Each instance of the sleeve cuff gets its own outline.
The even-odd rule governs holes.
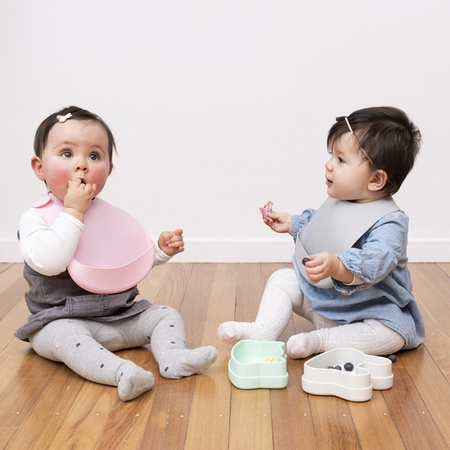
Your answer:
[[[172,257],[164,253],[159,247],[158,243],[156,242],[154,246],[155,252],[155,266],[158,265],[168,262]]]

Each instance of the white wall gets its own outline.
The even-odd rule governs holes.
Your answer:
[[[366,106],[393,105],[404,109],[422,130],[424,144],[418,162],[395,199],[410,217],[410,260],[415,261],[450,261],[450,242],[448,192],[450,163],[448,113],[450,94],[450,4],[449,0],[309,1],[239,0],[101,1],[87,0],[0,0],[0,98],[1,186],[0,261],[21,261],[15,237],[19,216],[45,188],[31,172],[32,141],[38,125],[49,113],[72,103],[98,113],[111,127],[117,140],[119,157],[102,197],[137,216],[153,237],[164,229],[184,228],[187,250],[176,261],[289,261],[293,247],[288,236],[276,235],[261,222],[258,207],[271,199],[277,209],[299,214],[305,207],[318,207],[325,197],[324,164],[327,158],[326,133],[336,117]]]

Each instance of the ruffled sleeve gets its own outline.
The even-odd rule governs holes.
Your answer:
[[[406,248],[407,246],[408,218],[404,212],[400,210],[387,215],[381,219],[366,232],[356,243],[352,248],[345,252],[337,254],[347,269],[351,271],[354,275],[363,281],[363,284],[353,286],[349,286],[335,280],[334,283],[336,289],[345,295],[349,295],[356,291],[365,290],[385,280],[394,268],[405,269],[407,264]]]

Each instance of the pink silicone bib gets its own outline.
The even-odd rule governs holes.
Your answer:
[[[74,281],[81,287],[90,292],[101,294],[107,294],[121,292],[134,286],[144,279],[150,271],[154,263],[154,244],[137,220],[126,212],[96,197],[85,216],[85,227],[73,258],[67,268]],[[50,226],[64,207],[63,202],[49,193],[42,197],[33,205],[39,209],[44,218]]]

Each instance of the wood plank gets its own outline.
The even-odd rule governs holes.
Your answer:
[[[18,300],[24,298],[24,294],[27,289],[27,284],[22,275],[23,269],[23,264],[14,264],[0,274],[0,296],[1,300],[0,305],[0,320],[16,305]]]
[[[109,412],[108,420],[96,444],[96,448],[101,449],[140,448],[142,441],[145,428],[153,410],[153,406],[152,401],[154,397],[154,392],[150,392],[130,402],[121,402],[118,398]],[[151,448],[145,446],[142,448]]]
[[[295,449],[300,447],[303,449],[313,449],[317,448],[317,444],[308,396],[304,392],[301,387],[301,377],[303,373],[304,360],[294,360],[288,357],[287,362],[287,371],[289,375],[288,386],[284,389],[270,391],[270,396],[273,427],[273,438],[274,448],[287,449]],[[271,275],[278,270],[288,268],[292,268],[292,264],[263,264],[261,268],[262,277],[261,277],[264,287]],[[284,342],[291,336],[304,330],[301,329],[296,330],[294,319],[291,320],[286,329],[278,339]],[[303,329],[309,331],[314,328],[311,324]],[[300,319],[302,324],[304,319]]]
[[[0,263],[0,274],[4,271],[8,269],[9,268],[15,264],[12,263]]]
[[[450,263],[441,263],[437,264],[440,269],[444,271],[447,275],[449,278],[450,276]]]
[[[450,319],[448,296],[450,289],[450,277],[446,276],[437,264],[421,264],[420,266],[416,265],[409,265],[413,284],[413,294],[423,299],[423,302],[443,329],[446,334],[450,334]]]
[[[429,310],[426,305],[426,300],[421,298],[422,294],[417,294],[416,298],[419,304],[425,323],[425,337],[424,344],[437,365],[439,366],[440,370],[446,377],[448,382],[450,379],[450,336],[443,329],[440,322],[438,322],[433,314]],[[450,320],[450,316],[449,318],[446,320]]]
[[[229,447],[233,449],[241,449],[256,448],[267,449],[272,448],[273,438],[271,419],[270,391],[266,389],[250,390],[241,390],[232,386],[232,397],[230,423],[230,434]],[[253,321],[257,312],[263,290],[262,284],[261,267],[256,264],[241,264],[239,268],[237,286],[236,313],[235,321]]]
[[[191,273],[180,310],[180,314],[185,322],[187,348],[194,348],[202,345],[204,330],[204,325],[206,320],[210,295],[215,269],[214,265],[204,264],[195,264]],[[190,415],[195,386],[198,378],[209,376],[212,367],[202,374],[190,377],[180,380],[172,381],[172,399],[171,408],[168,415],[165,442],[166,448],[183,448],[185,444],[187,429],[189,421],[187,419]],[[182,401],[178,400],[181,396]]]
[[[81,448],[90,449],[95,448],[102,431],[110,419],[111,410],[115,410],[122,407],[123,403],[118,401],[116,393],[113,387],[106,388],[97,384],[85,382],[80,390],[63,421],[57,430],[48,448],[56,449],[65,448]]]
[[[232,390],[232,408],[230,422],[230,427],[229,448],[238,450],[259,449],[264,450],[273,448],[273,438],[271,418],[270,389],[244,390],[237,389],[233,385]]]
[[[65,418],[85,380],[73,373],[72,371],[61,364],[51,363],[39,357],[40,361],[54,367],[48,367],[48,371],[53,369],[53,377],[45,379],[45,384],[40,380],[35,380],[35,389],[44,388],[37,397],[36,401],[26,413],[20,427],[20,433],[16,433],[8,444],[12,448],[49,448],[50,444],[53,440],[55,433],[64,422]],[[27,375],[24,380],[27,385],[27,390],[31,378]]]
[[[165,440],[167,433],[167,429],[169,417],[172,415],[172,420],[176,420],[171,409],[173,401],[177,401],[172,396],[172,389],[173,385],[171,380],[165,380],[159,377],[157,383],[153,389],[152,395],[153,397],[153,402],[150,414],[146,423],[142,438],[143,448],[154,449],[163,449],[165,446]],[[180,421],[183,418],[177,417]]]
[[[450,308],[447,300],[444,300],[442,294],[449,291],[450,287],[450,278],[442,271],[441,265],[431,264],[422,264],[418,265],[414,265],[410,268],[414,285],[414,294],[416,298],[423,315],[426,329],[425,334],[425,344],[433,358],[447,378],[450,381],[450,338],[448,325],[450,321]],[[435,271],[441,282],[434,284],[433,289],[425,288],[424,283],[428,283],[430,279],[429,274],[430,270]],[[436,295],[436,290],[439,294],[440,295]]]
[[[206,448],[221,449],[227,449],[228,445],[231,393],[231,384],[228,377],[228,362],[230,355],[230,346],[220,342],[217,336],[217,329],[221,322],[234,316],[237,278],[237,266],[233,264],[216,264],[215,268],[214,279],[212,287],[204,331],[202,345],[213,345],[218,349],[219,353],[218,359],[208,371],[207,375],[198,377],[196,381],[191,412],[185,446],[186,449]]]
[[[254,321],[256,316],[263,291],[263,283],[261,271],[261,265],[257,264],[240,264],[238,267],[238,275],[236,299],[235,320],[238,321]]]
[[[360,445],[358,436],[348,403],[340,398],[328,396],[317,396],[309,395],[312,418],[314,425],[318,447],[320,449],[329,449],[333,448],[340,449],[359,449]]]
[[[420,346],[417,350],[403,352],[398,356],[403,369],[407,371],[425,406],[424,412],[432,417],[444,439],[447,445],[450,449],[450,423],[448,409],[442,409],[441,401],[450,399],[450,385],[448,380],[436,362],[427,350],[427,346]],[[450,346],[446,346],[445,351],[447,354],[447,358],[450,358]],[[394,366],[397,367],[397,362]]]
[[[153,303],[156,304],[170,306],[179,311],[187,288],[194,265],[191,264],[166,263],[167,269],[163,282]],[[153,294],[148,290],[144,288],[141,292],[143,298],[149,297],[153,299]],[[159,271],[159,267],[154,269]]]
[[[288,359],[288,364],[287,368],[289,375],[289,381],[286,389],[274,390],[270,391],[271,410],[273,427],[273,438],[274,448],[281,449],[317,449],[317,443],[312,415],[308,395],[301,389],[301,376],[303,372],[303,362]]]
[[[19,351],[16,353],[21,360],[18,365],[12,366],[15,370],[15,376],[11,379],[9,376],[9,381],[0,394],[0,403],[2,407],[0,411],[0,428],[14,429],[15,433],[8,437],[8,442],[21,442],[27,437],[22,434],[22,424],[29,420],[33,419],[33,415],[29,416],[31,410],[40,394],[48,384],[52,378],[57,368],[57,364],[49,362],[38,356],[33,352],[28,352],[24,353]],[[14,355],[14,343],[5,349],[2,355],[11,350]],[[0,442],[0,448],[4,446],[7,442]],[[20,445],[14,448],[27,448]],[[56,395],[53,393],[51,397],[55,399]],[[9,367],[9,359],[6,359],[8,365]]]
[[[9,395],[8,391],[13,391],[15,386],[16,379],[20,377],[23,370],[27,370],[24,367],[25,364],[31,364],[38,359],[33,352],[29,351],[29,347],[17,340],[13,340],[0,354],[0,360],[3,362],[0,365],[0,402],[4,396]],[[42,368],[38,366],[38,370],[42,370]],[[32,365],[29,369],[32,370]]]
[[[155,404],[165,411],[164,424],[161,415],[156,423],[149,426],[145,433],[143,441],[147,445],[154,447],[162,444],[168,448],[183,448],[187,432],[188,420],[184,420],[190,416],[190,411],[196,378],[205,375],[198,375],[180,380],[168,380],[160,378],[159,385],[155,397]],[[179,309],[185,323],[187,348],[193,348],[200,346],[202,342],[204,323],[206,319],[207,309],[212,284],[214,269],[214,265],[194,264],[189,274],[189,281],[185,286],[183,296],[179,298]],[[150,430],[152,429],[155,424],[158,436],[152,435]],[[157,302],[164,293],[162,288]],[[171,302],[170,306],[174,307],[175,303]],[[182,264],[178,269],[184,268]]]
[[[172,407],[172,401],[173,381],[162,378],[159,373],[159,369],[155,363],[155,367],[152,371],[155,377],[155,386],[147,396],[151,394],[152,402],[149,406],[149,413],[146,419],[145,426],[142,431],[142,441],[145,445],[145,448],[163,448],[165,444],[168,424],[168,419],[172,414],[172,421],[175,420]],[[172,263],[159,266],[154,269],[156,273],[152,274],[153,269],[150,275],[155,275],[161,276],[161,269],[167,269],[164,274],[161,284],[158,288],[156,298],[154,294],[155,289],[151,287],[151,278],[149,277],[139,286],[143,297],[149,299],[153,304],[167,305],[179,310],[188,284],[189,277],[193,268],[193,264],[183,264]]]
[[[182,304],[179,310],[182,317],[185,322],[186,340],[187,348],[193,348],[201,346],[202,342],[207,315],[215,269],[214,265],[210,264],[195,264],[189,277],[189,281],[186,290],[182,299]]]
[[[178,380],[168,380],[162,379],[162,383],[170,385],[170,396],[167,405],[167,411],[165,427],[164,444],[164,448],[173,449],[184,448],[189,420],[193,391],[196,381],[196,375]],[[154,448],[149,446],[146,448]],[[143,442],[147,445],[146,441]]]
[[[163,264],[154,267],[147,276],[144,280],[139,283],[138,288],[140,292],[138,299],[147,299],[150,303],[155,304],[156,300],[160,293],[161,288],[163,284],[164,280],[168,273],[170,273],[172,269],[169,264]],[[191,270],[187,266],[186,269]]]
[[[399,355],[396,362],[393,366],[394,380],[394,385],[392,389],[381,391],[389,407],[390,412],[404,443],[405,447],[409,449],[448,449],[446,441],[442,434],[427,405],[424,401],[424,395],[430,395],[427,388],[423,393],[418,391],[417,385],[431,381],[424,372],[415,374],[415,379],[410,375],[407,368],[407,362],[409,358],[413,358],[413,364],[419,367],[423,367],[432,360],[427,357],[427,353],[424,347],[420,347],[410,352],[404,352]],[[418,377],[423,377],[422,381],[418,381]]]
[[[156,387],[132,401],[124,403],[119,399],[116,388],[110,388],[110,395],[114,401],[109,412],[108,419],[103,428],[99,430],[100,432],[96,446],[98,448],[119,448],[122,446],[129,448],[139,448],[142,441],[146,425],[152,414]],[[152,372],[155,376],[156,383],[159,383],[159,370],[156,362],[152,354],[149,346],[144,346],[138,348],[120,351],[116,354],[125,359],[131,360],[141,367]],[[99,389],[100,394],[102,386],[92,384],[89,386],[92,390],[94,386]],[[99,395],[91,397],[95,400]]]
[[[17,338],[14,337],[14,332],[22,325],[26,322],[29,315],[29,311],[24,300],[16,301],[16,305],[0,322],[0,351],[1,351],[14,340],[18,342]],[[29,348],[29,344],[21,341],[23,346]],[[1,364],[0,366],[0,374],[1,372]],[[1,387],[1,380],[0,385]]]
[[[370,401],[361,403],[355,402],[348,402],[352,418],[356,428],[359,442],[363,449],[381,449],[385,448],[391,450],[403,449],[404,447],[402,440],[395,423],[389,412],[389,407],[384,398],[381,391],[374,391]]]

